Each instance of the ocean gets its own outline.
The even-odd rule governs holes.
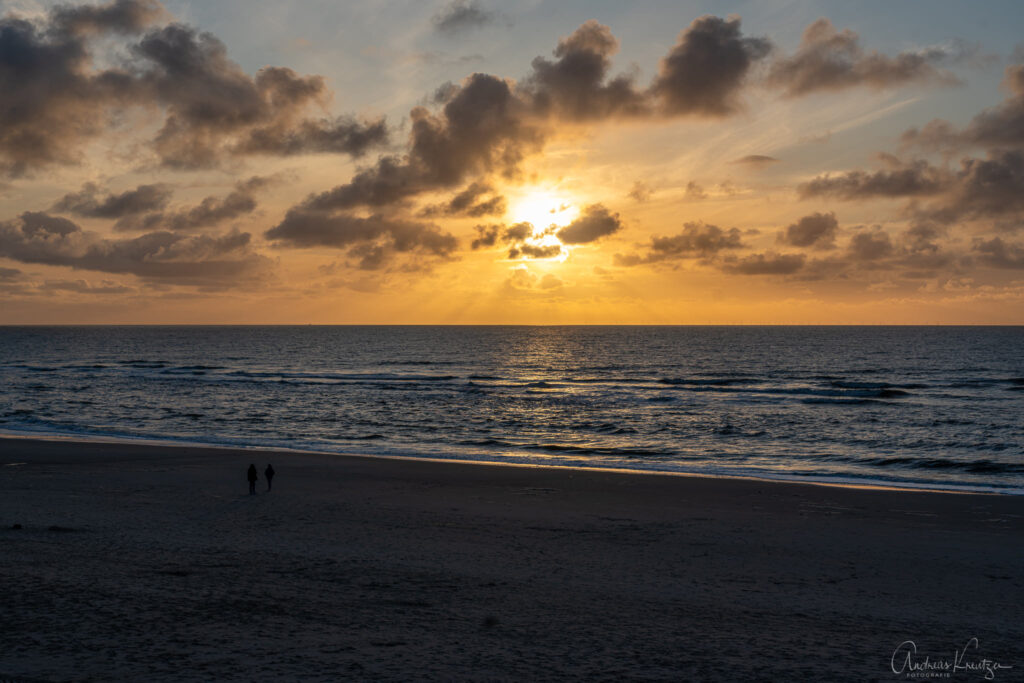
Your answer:
[[[0,431],[9,435],[148,440],[162,442],[720,475],[1024,494],[1024,327],[641,327],[396,326],[104,327],[0,327]]]

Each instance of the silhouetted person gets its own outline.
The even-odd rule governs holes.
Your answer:
[[[269,493],[272,487],[272,480],[275,474],[275,470],[273,468],[271,464],[268,464],[264,472],[267,483],[267,489]]]
[[[247,472],[247,476],[249,484],[249,492],[251,496],[256,493],[255,487],[258,476],[257,470],[254,464],[250,464]]]

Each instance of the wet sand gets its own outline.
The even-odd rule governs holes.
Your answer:
[[[904,641],[914,640],[921,660],[951,660],[973,636],[979,640],[964,662],[987,658],[1015,668],[995,671],[995,680],[1024,680],[1024,497],[871,490],[745,480],[138,445],[0,440],[0,679],[59,680],[773,680],[907,680],[891,671],[892,652]],[[248,496],[244,470],[253,461],[261,471],[257,496]],[[269,495],[261,475],[268,461],[279,472]],[[949,680],[982,680],[978,672],[954,672]]]

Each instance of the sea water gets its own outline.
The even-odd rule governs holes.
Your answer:
[[[156,440],[169,442],[693,473],[1024,493],[1024,327],[528,327],[506,326],[175,327],[0,327],[0,431],[10,434]]]

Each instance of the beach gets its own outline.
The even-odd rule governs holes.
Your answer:
[[[0,441],[0,579],[0,679],[27,680],[830,680],[905,680],[908,662],[954,660],[956,650],[968,650],[959,663],[996,661],[995,681],[1024,677],[1024,548],[1024,497],[855,488],[766,481],[403,459],[114,443],[4,439]],[[249,496],[244,472],[251,461],[261,471],[257,495]],[[951,680],[982,680],[980,669],[953,671]],[[268,494],[262,471],[270,462],[278,473]],[[905,641],[913,641],[918,657],[899,655]]]

